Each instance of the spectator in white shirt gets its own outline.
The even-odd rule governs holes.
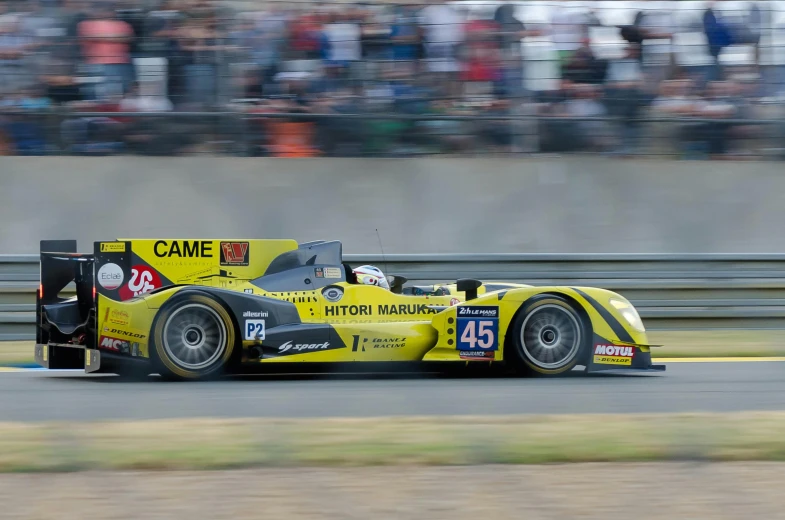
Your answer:
[[[560,60],[562,64],[566,63],[577,50],[581,48],[583,44],[589,37],[588,27],[593,22],[588,12],[583,11],[579,11],[567,6],[554,6],[554,14],[551,20],[550,29],[551,39],[559,55]]]
[[[361,26],[350,13],[344,12],[330,14],[331,22],[324,25],[322,30],[325,48],[326,60],[325,65],[330,68],[341,78],[355,84],[361,77],[359,64],[362,57],[361,34]]]
[[[436,0],[420,11],[420,25],[424,33],[425,53],[429,72],[445,73],[451,76],[460,70],[460,65],[458,59],[458,50],[464,40],[464,18],[451,6],[440,0]],[[450,77],[451,81],[456,78]]]
[[[359,61],[361,58],[361,40],[360,42],[361,30],[359,24],[349,15],[345,13],[334,14],[332,23],[326,24],[323,29],[325,38],[328,45],[327,60],[335,64],[347,65],[351,62]]]

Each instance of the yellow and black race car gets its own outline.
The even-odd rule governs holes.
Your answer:
[[[304,364],[367,363],[402,364],[447,363],[501,363],[518,373],[561,374],[581,365],[588,372],[665,370],[663,365],[653,365],[644,327],[632,303],[608,290],[565,286],[541,287],[464,279],[438,286],[407,286],[404,277],[391,277],[390,289],[359,283],[352,268],[343,261],[340,241],[246,240],[122,239],[95,243],[91,254],[77,253],[76,241],[42,241],[40,259],[41,282],[38,294],[35,357],[41,366],[52,369],[84,369],[88,372],[159,374],[178,379],[201,379],[250,367],[283,365],[304,368]],[[65,299],[60,293],[73,283],[77,295]]]

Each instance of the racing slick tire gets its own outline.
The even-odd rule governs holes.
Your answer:
[[[570,371],[584,358],[588,348],[591,331],[586,321],[569,301],[557,295],[538,295],[525,302],[514,319],[509,330],[505,347],[505,359],[509,359],[515,372],[521,375],[537,375],[552,376]]]
[[[223,306],[213,298],[203,294],[191,293],[176,297],[163,306],[155,318],[152,329],[152,335],[157,368],[164,379],[185,380],[205,379],[221,375],[232,357],[236,342],[236,330],[231,316]]]

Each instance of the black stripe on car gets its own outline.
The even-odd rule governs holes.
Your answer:
[[[619,340],[623,342],[634,343],[633,339],[628,332],[623,326],[612,314],[593,298],[584,292],[576,288],[570,288],[582,296],[601,316],[608,324],[616,335]]]

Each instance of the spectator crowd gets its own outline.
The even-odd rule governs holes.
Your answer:
[[[761,32],[772,20],[758,2],[745,3],[744,11],[729,13],[711,0],[686,23],[656,2],[620,23],[607,23],[596,9],[579,10],[554,0],[544,22],[524,24],[520,3],[503,2],[478,10],[463,2],[365,3],[212,2],[207,0],[8,0],[0,2],[0,155],[224,153],[281,157],[342,156],[408,156],[420,154],[539,153],[590,152],[620,155],[655,153],[718,158],[755,156],[780,141],[781,125],[756,123],[779,110],[777,68],[760,64]],[[686,30],[699,35],[708,60],[695,66],[679,58],[678,40]],[[727,63],[722,54],[743,45],[753,56],[744,63]]]

